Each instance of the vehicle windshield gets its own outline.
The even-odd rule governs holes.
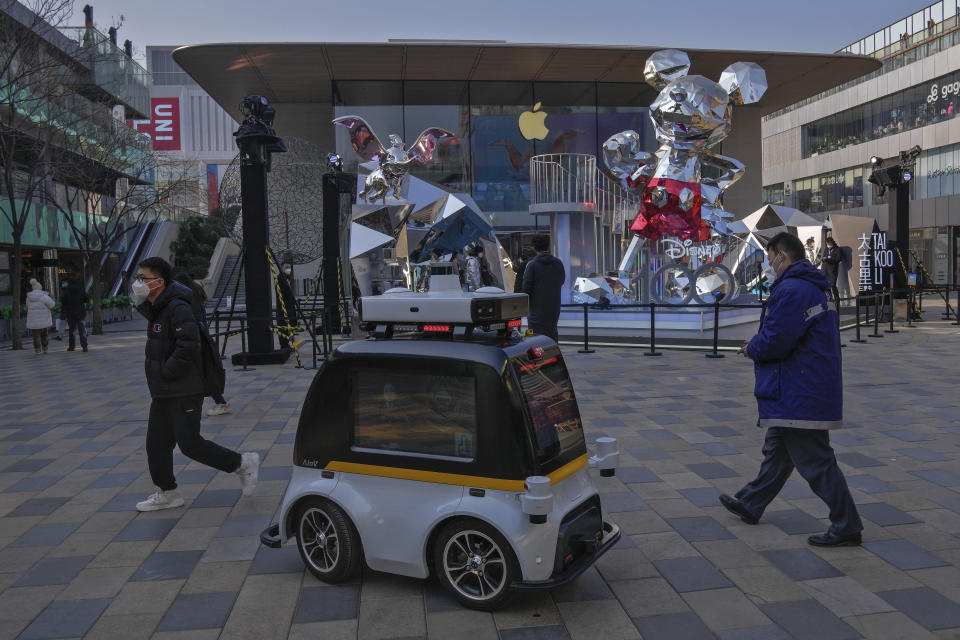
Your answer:
[[[550,356],[534,360],[526,353],[514,358],[514,364],[533,427],[535,453],[539,462],[544,463],[583,443],[582,425],[572,386],[566,369],[559,356]]]

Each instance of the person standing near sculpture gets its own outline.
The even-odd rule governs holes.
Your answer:
[[[84,352],[88,352],[88,342],[86,328],[84,322],[86,315],[86,305],[90,298],[89,294],[85,291],[80,281],[76,276],[72,276],[68,281],[67,287],[61,299],[62,311],[68,323],[69,340],[67,351],[75,351],[75,333],[79,333],[80,346]]]
[[[755,391],[758,407],[758,426],[766,428],[762,462],[758,476],[734,495],[721,495],[719,501],[725,508],[748,524],[756,524],[771,501],[776,497],[795,468],[820,498],[829,506],[830,527],[826,533],[810,536],[807,541],[814,546],[852,546],[860,544],[863,526],[856,507],[829,441],[829,430],[842,427],[842,379],[840,339],[836,305],[829,295],[830,285],[823,273],[814,268],[804,256],[804,247],[798,238],[785,232],[771,238],[767,251],[769,262],[778,275],[762,314],[759,332],[738,351],[755,362]]]
[[[536,235],[532,240],[532,245],[537,254],[525,267],[522,291],[529,296],[529,305],[528,326],[535,333],[546,335],[557,342],[559,337],[557,327],[560,311],[561,293],[566,277],[563,262],[549,253],[549,238],[545,235]]]
[[[832,237],[827,237],[826,244],[822,256],[822,268],[830,286],[834,301],[839,301],[838,283],[839,265],[842,259],[841,251]]]
[[[521,260],[515,271],[514,292],[518,293],[523,292],[523,279],[526,268],[535,255],[531,247],[524,247],[521,252]]]
[[[290,349],[289,332],[297,329],[286,329],[285,327],[296,327],[297,321],[296,299],[294,294],[292,264],[287,261],[281,265],[281,269],[277,276],[277,280],[280,296],[276,301],[276,316],[280,349]]]
[[[32,277],[29,281],[32,289],[26,296],[26,304],[27,310],[26,327],[31,331],[36,354],[48,353],[48,335],[49,329],[53,324],[51,310],[55,305],[54,301],[42,288],[41,283]]]

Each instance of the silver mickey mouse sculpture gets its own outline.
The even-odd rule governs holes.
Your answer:
[[[456,134],[441,128],[429,128],[423,131],[409,149],[405,149],[402,138],[394,133],[389,135],[390,147],[384,147],[365,120],[358,116],[349,115],[334,119],[332,123],[345,127],[348,131],[353,149],[365,162],[376,161],[381,165],[367,176],[364,188],[358,196],[365,201],[372,202],[378,199],[384,201],[389,191],[396,198],[400,198],[400,191],[404,178],[412,167],[426,165],[433,157],[438,141],[444,138],[453,138]]]
[[[723,210],[721,201],[724,191],[743,176],[744,166],[735,159],[714,153],[709,149],[727,137],[732,127],[732,106],[758,102],[767,88],[765,72],[758,64],[746,62],[733,63],[722,72],[719,83],[698,75],[687,75],[691,63],[686,53],[674,49],[657,51],[647,59],[644,69],[644,81],[661,91],[650,107],[650,114],[660,146],[654,155],[644,151],[640,137],[635,131],[629,130],[613,135],[603,145],[604,159],[610,171],[628,190],[642,189],[641,209],[630,227],[637,235],[655,242],[664,236],[697,242],[707,241],[713,232],[726,234],[726,220],[733,215]]]

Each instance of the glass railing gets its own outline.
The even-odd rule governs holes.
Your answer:
[[[100,165],[137,180],[141,179],[152,166],[151,144],[149,138],[130,129],[124,122],[113,119],[106,107],[77,94],[63,92],[62,96],[50,97],[34,96],[27,90],[19,89],[12,83],[0,84],[0,105],[11,107],[24,119],[39,127],[48,127],[56,133],[51,136],[51,143],[60,148],[80,155]]]
[[[80,48],[77,54],[80,59],[88,61],[93,71],[93,82],[143,118],[148,118],[150,110],[150,80],[148,71],[132,59],[120,48],[111,42],[107,36],[92,28],[80,27],[63,27],[58,30],[77,44]]]
[[[785,107],[764,117],[765,122],[875,78],[949,48],[960,44],[960,15],[956,14],[960,0],[941,0],[914,14],[911,24],[922,25],[915,30],[906,30],[906,18],[837,51],[853,55],[866,55],[882,60],[882,68]],[[941,16],[946,11],[947,16],[925,22],[916,16]],[[897,37],[891,39],[892,33],[898,33]],[[902,34],[908,34],[905,39]]]

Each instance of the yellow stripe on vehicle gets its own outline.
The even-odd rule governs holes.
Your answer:
[[[523,480],[512,480],[478,476],[437,472],[339,461],[332,461],[324,468],[331,471],[397,479],[480,488],[504,491],[525,492],[525,484]],[[587,455],[583,455],[549,474],[551,484],[555,484],[569,477],[587,466]]]

